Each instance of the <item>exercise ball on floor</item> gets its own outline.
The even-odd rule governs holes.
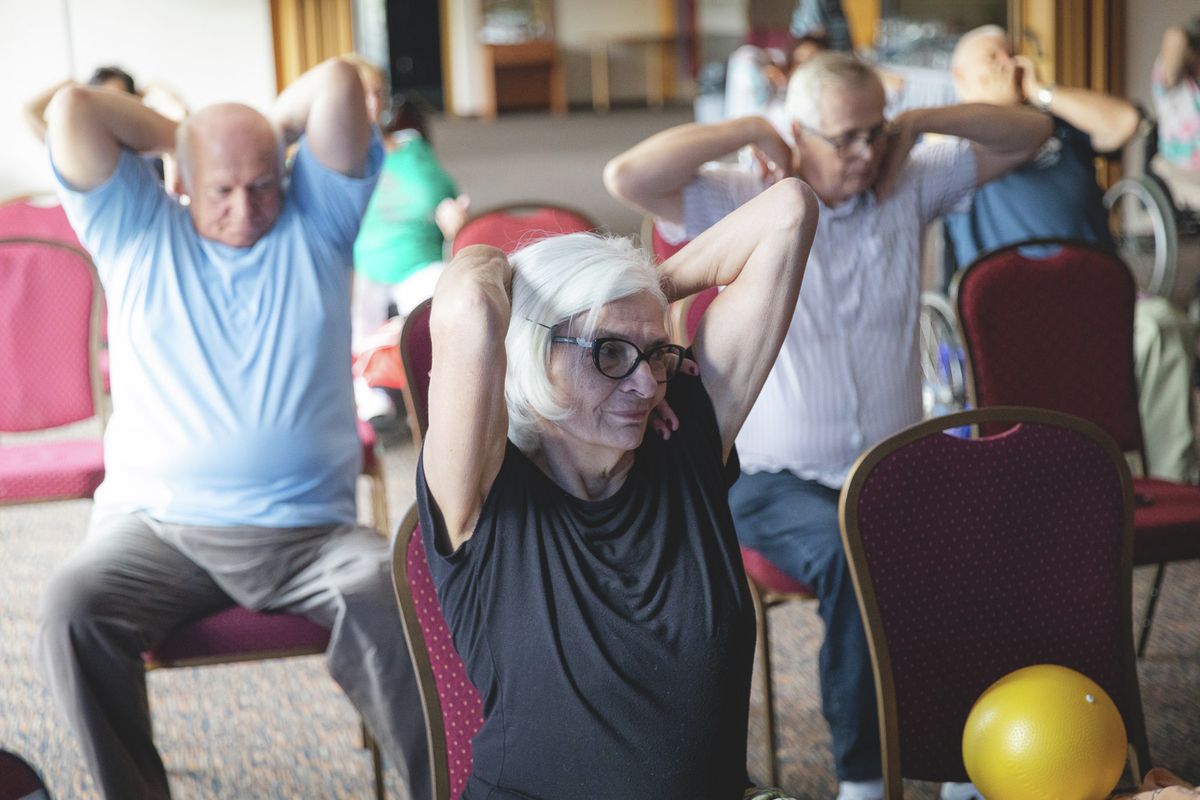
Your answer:
[[[1044,664],[1019,669],[998,680],[982,693],[968,716],[963,735],[963,760],[971,780],[987,800],[1104,800],[1120,779],[1126,763],[1127,739],[1124,723],[1114,703],[1099,685],[1081,673],[1063,666]]]

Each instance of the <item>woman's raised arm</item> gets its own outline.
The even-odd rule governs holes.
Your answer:
[[[761,389],[781,347],[793,315],[808,255],[817,228],[818,208],[815,194],[807,184],[793,177],[777,183],[726,216],[662,265],[668,297],[672,301],[712,286],[726,286],[704,314],[693,343],[694,354],[717,417],[726,456]]]
[[[423,454],[426,483],[444,519],[452,551],[471,538],[483,502],[503,463],[508,421],[504,395],[506,368],[505,339],[511,314],[512,269],[502,251],[488,246],[471,246],[456,255],[439,280],[433,298],[430,323],[433,361],[429,392],[429,426],[424,442]]]

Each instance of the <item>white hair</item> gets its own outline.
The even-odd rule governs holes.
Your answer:
[[[1009,38],[1007,31],[1001,26],[993,24],[987,24],[968,31],[961,36],[956,44],[951,57],[951,71],[957,71],[961,66],[968,46],[973,42],[982,38],[1001,38],[1007,42]]]
[[[821,99],[827,86],[834,85],[846,88],[859,88],[874,84],[882,88],[882,83],[876,70],[852,54],[840,52],[825,52],[817,55],[796,70],[792,75],[788,84],[785,107],[789,118],[805,126],[818,130],[822,129]]]
[[[552,329],[583,315],[582,337],[591,336],[603,305],[646,291],[660,302],[665,317],[667,303],[658,271],[647,254],[626,238],[587,233],[576,233],[546,238],[514,252],[510,258],[513,269],[511,319],[505,341],[507,364],[505,396],[509,419],[508,437],[523,451],[536,450],[540,445],[540,427],[543,422],[552,422],[568,416],[573,410],[558,397],[548,375]]]

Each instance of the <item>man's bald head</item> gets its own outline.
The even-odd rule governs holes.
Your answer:
[[[195,227],[203,237],[238,247],[249,247],[272,227],[282,208],[283,150],[282,138],[264,115],[248,106],[232,102],[205,107],[184,120],[177,130],[176,155]]]
[[[1021,102],[1018,72],[1013,58],[1011,41],[1005,29],[995,25],[986,25],[967,32],[961,37],[954,50],[951,61],[951,70],[959,99],[965,102],[985,102],[1000,105],[1014,105]]]

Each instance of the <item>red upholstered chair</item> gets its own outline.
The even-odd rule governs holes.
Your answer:
[[[154,648],[141,654],[146,671],[168,668],[191,667],[323,654],[329,645],[330,631],[300,615],[253,611],[234,605],[179,626]],[[388,524],[385,488],[374,429],[367,423],[359,421],[357,430],[364,449],[362,475],[368,479],[371,486],[372,522],[382,534]],[[376,800],[383,800],[385,793],[381,754],[364,723],[362,727],[363,746],[371,751]]]
[[[0,434],[17,434],[0,444],[0,504],[91,496],[103,478],[102,433],[105,417],[96,358],[100,334],[100,288],[93,264],[82,250],[60,242],[30,238],[0,239],[0,377]],[[47,430],[95,418],[99,421],[97,433],[88,436],[32,440],[19,434]]]
[[[39,238],[68,244],[82,250],[84,249],[68,220],[65,211],[54,195],[31,196],[23,195],[0,202],[0,237],[29,238]]]
[[[64,243],[86,252],[69,222],[64,209],[53,194],[38,195],[23,195],[10,198],[0,203],[0,237],[27,238],[31,237]],[[107,342],[106,329],[106,311],[101,294],[100,341],[102,346],[98,353],[98,364],[105,391],[108,391],[108,354],[103,345]]]
[[[756,612],[756,651],[763,693],[762,722],[764,732],[767,772],[762,778],[767,785],[778,785],[778,762],[776,744],[776,723],[774,711],[773,674],[768,611],[789,601],[814,599],[811,588],[792,578],[777,568],[762,554],[752,548],[741,546],[741,552]],[[673,340],[686,346],[690,345],[705,311],[719,291],[714,287],[694,294],[673,303],[668,310],[668,327]]]
[[[968,780],[962,758],[962,733],[969,711],[980,694],[997,679],[1021,667],[1044,663],[1061,664],[1093,678],[1113,699],[1125,720],[1132,773],[1138,777],[1151,767],[1136,673],[1131,624],[1132,494],[1128,468],[1116,443],[1093,424],[1064,414],[1037,409],[1000,407],[951,414],[915,425],[875,446],[856,463],[840,499],[842,534],[871,649],[881,719],[885,798],[902,800],[902,778],[938,782]],[[946,433],[960,426],[982,423],[1006,431],[970,441]]]
[[[969,397],[973,406],[1022,405],[1051,409],[1088,419],[1114,438],[1124,452],[1137,454],[1146,464],[1139,413],[1133,351],[1134,281],[1129,269],[1116,256],[1082,243],[1053,242],[1058,252],[1040,259],[1023,254],[1022,245],[1005,248],[982,257],[956,277],[955,290],[960,326],[970,368]],[[1167,562],[1200,557],[1200,488],[1138,476],[1133,483],[1138,502],[1134,514],[1134,565],[1158,565],[1138,643],[1138,655],[1144,651]]]
[[[471,244],[487,244],[498,248],[510,254],[521,247],[549,236],[597,230],[596,224],[583,212],[550,203],[524,202],[496,207],[472,216],[462,227],[454,237],[451,247],[452,256]]]
[[[472,768],[472,739],[483,724],[481,698],[468,677],[440,608],[430,573],[414,504],[400,525],[393,541],[393,578],[406,636],[421,692],[425,716],[435,800],[456,800],[461,796]]]
[[[430,329],[430,319],[432,299],[417,305],[405,320],[400,339],[400,354],[406,377],[403,394],[414,445],[419,449],[428,425],[428,395],[432,362],[432,349]]]
[[[656,262],[662,263],[684,247],[691,240],[687,240],[674,244],[667,242],[659,231],[653,216],[645,216],[642,221],[641,238],[643,246],[652,255]]]

